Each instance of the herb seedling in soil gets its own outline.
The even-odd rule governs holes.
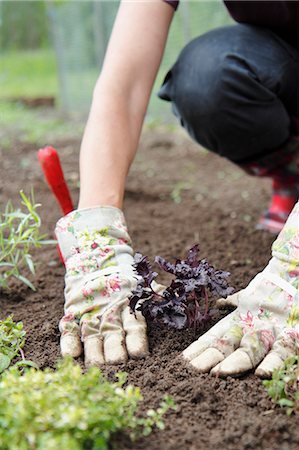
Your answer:
[[[13,359],[17,356],[21,356],[22,360],[15,364],[16,367],[30,366],[37,367],[35,363],[26,359],[24,353],[22,349],[25,343],[25,337],[26,333],[23,327],[23,322],[14,323],[12,316],[10,316],[0,322],[0,373],[9,367]]]
[[[263,382],[267,390],[269,395],[275,403],[282,407],[287,407],[286,411],[288,415],[295,414],[299,414],[299,352],[297,355],[286,359],[283,366],[273,372],[272,380],[266,380]]]
[[[31,281],[23,275],[23,270],[26,266],[32,274],[35,275],[35,266],[32,257],[30,253],[32,249],[43,245],[56,243],[51,240],[45,240],[46,236],[40,234],[41,221],[37,211],[39,204],[35,203],[33,192],[29,198],[21,190],[20,194],[25,210],[18,209],[14,209],[13,205],[8,201],[4,213],[0,214],[0,287],[9,288],[9,280],[14,277],[24,283],[33,290],[35,289]]]
[[[111,437],[117,432],[129,432],[132,438],[149,435],[154,427],[164,430],[163,416],[170,408],[174,410],[175,406],[171,398],[165,397],[156,410],[152,409],[148,410],[145,417],[139,417],[138,412],[138,406],[143,399],[140,389],[131,385],[124,386],[126,382],[126,373],[116,373],[117,382],[108,382],[98,368],[92,367],[83,375],[79,366],[73,363],[71,359],[66,359],[61,362],[56,371],[47,369],[43,371],[30,368],[22,374],[14,367],[6,371],[0,379],[0,448],[4,450],[23,449],[21,450],[68,449],[76,450],[91,449],[108,450]]]
[[[158,321],[176,329],[193,328],[196,330],[204,326],[211,318],[214,312],[210,307],[209,294],[214,294],[225,298],[233,292],[232,288],[228,286],[227,279],[231,273],[220,270],[215,270],[205,259],[199,260],[199,245],[194,245],[188,252],[185,260],[177,259],[174,264],[167,261],[158,255],[154,260],[162,270],[171,274],[174,278],[169,286],[160,294],[155,292],[153,283],[158,274],[152,270],[152,267],[147,257],[137,252],[134,258],[134,268],[138,276],[137,286],[130,298],[130,307],[134,314],[136,310],[141,311],[145,318],[150,321]]]

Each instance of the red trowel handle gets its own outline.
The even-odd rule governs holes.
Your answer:
[[[54,194],[62,210],[64,215],[68,214],[70,212],[74,209],[73,204],[68,187],[65,180],[57,151],[52,147],[48,146],[43,148],[38,151],[38,158],[40,163],[47,182],[50,188]]]
[[[51,190],[54,194],[62,210],[64,215],[68,214],[70,212],[74,209],[73,204],[67,184],[65,180],[57,151],[52,147],[48,146],[43,148],[38,151],[38,159],[40,163],[47,182]],[[64,264],[64,261],[59,247],[57,244],[57,248],[61,262]]]

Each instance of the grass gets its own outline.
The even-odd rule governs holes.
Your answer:
[[[58,83],[54,49],[41,49],[33,51],[12,51],[5,53],[0,53],[1,61],[0,86],[0,99],[5,99],[19,97],[28,97],[51,96],[57,97],[58,93]]]
[[[20,140],[27,143],[33,143],[37,145],[44,145],[61,138],[80,137],[83,129],[83,124],[74,126],[73,122],[67,120],[54,109],[30,109],[17,102],[11,102],[10,100],[22,97],[26,97],[30,98],[52,96],[58,98],[58,86],[57,71],[54,51],[51,49],[41,49],[33,51],[12,51],[5,53],[0,53],[1,61],[0,86],[0,115],[1,119],[0,138],[0,146],[3,151],[8,150],[14,143],[16,139]]]
[[[17,139],[26,143],[30,143],[42,146],[61,139],[80,138],[82,135],[84,125],[82,121],[74,126],[74,122],[65,118],[61,115],[57,114],[57,110],[37,109],[29,109],[18,103],[12,103],[5,101],[0,102],[0,115],[1,119],[0,138],[0,148],[5,151],[10,149]]]

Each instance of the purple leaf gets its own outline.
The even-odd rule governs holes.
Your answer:
[[[227,279],[230,274],[224,271],[214,269],[205,259],[199,260],[199,247],[196,243],[188,252],[185,260],[177,259],[175,263],[171,263],[159,256],[155,257],[155,262],[165,271],[172,274],[175,278],[161,296],[152,291],[151,282],[157,277],[157,273],[153,271],[147,257],[137,252],[134,258],[134,267],[137,273],[142,278],[138,280],[136,289],[134,290],[130,299],[130,306],[132,311],[140,310],[147,320],[159,321],[171,327],[178,329],[189,327],[198,328],[211,319],[211,315],[215,311],[209,311],[209,305],[208,292],[224,297],[232,293],[233,289],[229,287]]]
[[[152,268],[149,262],[147,257],[142,255],[141,253],[136,253],[134,257],[134,262],[133,266],[135,269],[138,275],[142,277],[144,281],[146,286],[149,287],[154,279],[156,278],[158,274],[152,270]]]
[[[161,268],[165,271],[169,273],[173,274],[175,269],[175,265],[172,264],[168,262],[163,258],[160,256],[156,256],[155,259],[155,264],[156,262],[159,266]]]

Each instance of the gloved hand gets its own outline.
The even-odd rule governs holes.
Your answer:
[[[280,367],[285,359],[299,351],[299,201],[295,206],[286,223],[272,247],[272,258],[264,270],[255,277],[246,288],[231,297],[230,303],[238,303],[237,309],[220,321],[206,333],[193,343],[183,352],[183,356],[197,369],[201,372],[210,372],[221,376],[238,375],[257,367],[255,373],[262,378],[270,377],[274,369]]]
[[[148,353],[148,349],[145,320],[138,311],[136,318],[130,311],[128,305],[128,297],[136,284],[136,277],[132,268],[133,260],[133,252],[123,214],[119,209],[112,207],[95,207],[71,212],[57,222],[55,232],[66,267],[65,284],[65,313],[59,324],[61,335],[61,352],[63,356],[68,355],[78,357],[82,352],[82,341],[84,346],[85,360],[85,366],[98,365],[105,363],[115,364],[125,362],[128,357],[136,358],[144,356]]]

